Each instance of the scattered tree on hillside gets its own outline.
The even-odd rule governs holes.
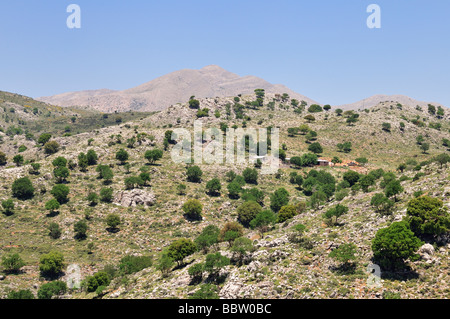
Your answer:
[[[59,151],[60,147],[59,143],[58,143],[55,141],[50,141],[46,143],[45,142],[44,149],[45,153],[49,155],[57,153]]]
[[[34,195],[34,190],[35,190],[29,178],[27,177],[23,177],[25,178],[20,178],[15,180],[12,185],[12,193],[13,197],[23,200],[31,199]]]
[[[442,200],[428,196],[423,196],[412,200],[408,203],[407,210],[407,216],[406,218],[409,223],[411,229],[417,237],[424,238],[427,236],[436,236],[448,232],[450,229],[450,215],[444,206]]]
[[[150,150],[146,151],[145,155],[143,156],[150,162],[148,163],[153,164],[157,161],[162,158],[163,154],[163,151],[158,149],[152,149],[154,150]]]
[[[120,161],[121,165],[124,165],[127,161],[129,159],[129,155],[127,151],[123,149],[120,149],[116,154],[116,159]]]
[[[199,183],[203,174],[203,173],[199,166],[189,166],[187,169],[187,180],[190,182]]]
[[[282,207],[287,205],[289,202],[289,192],[284,188],[279,188],[271,195],[270,200],[270,208],[276,213],[278,213]]]
[[[219,179],[218,178],[214,178],[207,182],[206,187],[207,191],[210,195],[215,196],[220,195],[221,185],[221,183]]]
[[[396,269],[404,267],[406,259],[415,260],[419,257],[415,254],[423,242],[415,236],[408,226],[408,222],[403,221],[392,223],[389,227],[378,230],[372,242],[372,249],[375,262],[386,269]]]
[[[202,216],[201,214],[203,209],[203,206],[199,200],[195,199],[191,199],[186,202],[185,203],[182,208],[185,213],[185,216],[190,219],[195,220],[201,220]]]
[[[184,259],[194,253],[197,249],[196,245],[190,240],[188,239],[180,239],[173,242],[172,243],[168,248],[167,253],[168,257],[175,261],[180,265],[182,264]]]

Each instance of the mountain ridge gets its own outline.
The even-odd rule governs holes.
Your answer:
[[[253,76],[240,76],[215,65],[210,65],[198,70],[184,69],[167,74],[136,87],[120,91],[114,91],[106,89],[63,93],[58,95],[37,98],[37,100],[62,106],[88,106],[101,111],[126,111],[130,110],[149,111],[160,111],[174,104],[185,102],[193,95],[201,98],[235,96],[239,94],[252,94],[255,89],[265,89],[267,93],[287,93],[293,98],[313,104],[317,102],[280,84],[272,84],[263,79]]]
[[[183,69],[169,73],[132,88],[121,90],[102,89],[68,92],[56,95],[36,98],[36,100],[65,107],[74,106],[90,107],[102,112],[151,111],[160,111],[178,103],[185,103],[192,95],[201,98],[224,97],[231,97],[241,94],[253,94],[255,89],[265,89],[266,93],[287,94],[292,98],[306,101],[309,105],[314,104],[325,105],[294,91],[282,84],[273,84],[261,78],[251,75],[242,76],[226,70],[217,65],[209,65],[199,69]],[[356,102],[339,105],[333,105],[333,109],[340,108],[344,110],[354,110],[370,108],[382,102],[395,102],[406,105],[425,107],[429,104],[445,107],[442,103],[421,101],[408,96],[399,94],[390,95],[382,94],[377,94]]]
[[[429,103],[436,106],[440,106],[445,107],[442,103],[434,102],[420,101],[408,96],[399,94],[389,95],[381,94],[377,94],[356,102],[342,105],[336,106],[336,108],[340,108],[344,110],[350,110],[365,109],[370,108],[379,104],[383,102],[395,102],[406,105],[414,106],[427,107]]]

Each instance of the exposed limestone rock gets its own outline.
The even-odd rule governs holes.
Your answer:
[[[427,261],[431,259],[435,252],[435,251],[434,247],[430,244],[424,244],[424,245],[420,247],[418,252],[419,254],[422,258],[423,259]]]
[[[262,247],[267,247],[272,248],[280,246],[289,242],[287,235],[282,237],[278,238],[271,241],[261,240],[258,241],[255,245],[255,247],[259,248]]]
[[[122,191],[117,193],[114,198],[113,202],[118,205],[126,207],[135,207],[139,205],[150,206],[154,205],[156,199],[154,194],[145,191],[140,189],[134,189],[129,191]]]
[[[246,285],[240,277],[237,271],[233,271],[229,276],[227,281],[224,286],[219,293],[219,297],[222,299],[244,299],[251,298],[253,294],[255,287],[250,285]]]

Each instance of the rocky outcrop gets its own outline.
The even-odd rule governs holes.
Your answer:
[[[287,236],[282,236],[282,237],[271,240],[267,240],[272,238],[270,237],[272,236],[266,236],[266,238],[264,240],[260,240],[255,243],[255,246],[256,248],[265,247],[271,248],[278,247],[285,244],[289,242],[289,240]]]
[[[134,189],[129,191],[122,191],[117,193],[114,198],[113,202],[118,205],[125,207],[135,207],[139,205],[147,206],[148,207],[154,205],[156,201],[156,197],[153,193],[147,192],[141,189]]]
[[[434,253],[435,255],[435,250],[433,246],[430,244],[424,244],[424,245],[420,247],[418,253],[425,262],[430,263],[436,261],[436,258],[433,258]]]
[[[219,293],[219,297],[222,299],[246,299],[251,298],[253,294],[254,286],[245,284],[243,278],[240,277],[238,271],[234,270],[230,275],[224,286]]]

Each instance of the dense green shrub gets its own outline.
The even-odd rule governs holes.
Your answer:
[[[189,100],[189,107],[193,109],[199,109],[200,105],[200,104],[199,100],[193,98]]]
[[[42,256],[41,255],[39,268],[43,276],[50,277],[56,276],[63,270],[64,266],[64,257],[61,252],[53,251],[49,253]]]
[[[203,270],[209,273],[213,276],[217,276],[221,269],[226,266],[230,264],[230,259],[224,256],[219,252],[215,253],[212,253],[207,255],[205,259],[205,262],[203,266]]]
[[[248,201],[240,205],[237,209],[238,216],[238,220],[244,227],[248,227],[251,221],[262,211],[262,207],[257,202],[253,201]]]
[[[51,214],[55,214],[53,213],[57,212],[61,205],[60,204],[55,198],[53,198],[45,203],[45,209],[49,211],[50,213]]]
[[[96,292],[99,288],[100,287],[107,287],[110,283],[111,280],[108,274],[109,273],[107,273],[103,271],[99,271],[92,276],[87,277],[85,280],[85,284],[87,292]]]
[[[57,153],[59,151],[60,147],[59,143],[58,143],[55,141],[50,141],[46,143],[45,142],[44,149],[45,153],[49,155]]]
[[[1,152],[0,153],[0,166],[3,166],[7,164],[7,158],[5,153]]]
[[[196,291],[193,295],[188,298],[198,300],[207,299],[219,299],[218,290],[217,286],[213,284],[207,283],[209,284],[204,284],[200,286],[200,289]]]
[[[303,183],[303,177],[299,174],[296,173],[298,172],[291,172],[290,175],[290,180],[289,180],[291,184],[298,185],[296,186],[301,187]]]
[[[264,192],[256,188],[253,188],[249,189],[242,189],[242,199],[245,201],[254,201],[263,206],[264,202],[265,195]]]
[[[324,111],[323,110],[321,106],[316,104],[313,104],[308,108],[308,112],[312,113],[316,113]]]
[[[186,202],[185,203],[182,208],[185,213],[185,216],[190,219],[195,220],[200,220],[202,217],[201,212],[202,214],[203,206],[199,200],[195,199],[191,199]]]
[[[1,204],[3,208],[3,212],[6,216],[10,216],[13,215],[15,206],[14,203],[14,201],[12,199],[2,200]]]
[[[429,235],[434,236],[450,231],[450,216],[447,210],[444,206],[442,200],[428,196],[422,196],[411,200],[408,204],[407,211],[407,216],[406,218],[409,223],[411,229],[415,234],[416,236],[420,237]]]
[[[21,154],[17,155],[13,157],[13,161],[16,165],[17,167],[21,166],[24,162],[24,158],[23,155],[19,155]]]
[[[15,180],[12,185],[12,193],[13,197],[23,200],[31,199],[34,195],[34,189],[33,185],[28,177],[23,177],[25,178],[20,178]]]
[[[344,264],[344,265],[348,265],[352,262],[356,260],[356,253],[357,247],[354,243],[351,243],[347,244],[343,244],[341,245],[330,253],[329,256],[330,257]]]
[[[86,239],[87,235],[88,226],[86,222],[83,220],[77,221],[74,225],[75,238],[79,240],[81,240]]]
[[[270,200],[270,208],[276,213],[278,213],[281,208],[289,203],[289,197],[290,199],[289,192],[284,188],[279,188],[271,195]]]
[[[25,290],[14,291],[10,291],[7,296],[7,299],[24,300],[28,300],[35,299],[35,297],[33,293],[28,289],[23,289]]]
[[[40,299],[52,299],[53,296],[57,296],[66,293],[67,289],[67,285],[65,282],[61,281],[54,281],[42,285],[39,289],[37,295],[39,300]]]
[[[187,169],[187,180],[191,182],[197,183],[201,181],[201,176],[202,178],[203,173],[199,166],[189,166]]]
[[[59,224],[52,222],[54,223],[50,223],[48,227],[49,232],[49,236],[54,239],[56,239],[60,238],[62,231],[61,233],[61,229],[59,225]]]
[[[78,165],[81,171],[83,172],[87,171],[87,166],[88,168],[89,164],[87,156],[84,152],[81,152],[78,156]]]
[[[243,226],[240,223],[236,222],[227,222],[221,229],[219,235],[219,241],[224,242],[224,241],[228,242],[230,246],[234,241],[235,239],[240,237],[243,236],[244,230]]]
[[[350,187],[354,185],[358,182],[360,178],[360,174],[354,171],[350,170],[346,172],[345,172],[342,178],[350,184]]]
[[[2,256],[2,262],[1,264],[4,269],[5,272],[10,273],[18,273],[20,270],[25,264],[25,263],[18,253],[14,253],[16,254],[11,254]]]
[[[217,178],[213,178],[212,180],[208,181],[207,185],[206,183],[206,188],[209,194],[212,195],[216,195],[220,194],[221,187],[221,183],[219,179]]]
[[[243,171],[242,176],[243,176],[246,183],[251,184],[257,184],[258,176],[258,171],[255,169],[249,168],[247,168]]]
[[[242,188],[240,184],[238,182],[234,181],[227,185],[228,194],[231,199],[238,199],[242,190]]]
[[[106,222],[107,226],[114,230],[117,230],[117,228],[121,223],[121,219],[119,215],[115,214],[109,214],[106,218]]]
[[[144,181],[138,176],[132,176],[125,178],[124,183],[127,190],[138,188],[144,185]]]
[[[86,198],[89,203],[90,206],[96,206],[98,204],[99,198],[98,194],[94,192],[90,192],[87,197],[88,198]]]
[[[61,204],[63,204],[67,202],[68,200],[68,195],[70,191],[69,187],[63,184],[57,184],[52,188],[51,193],[57,201]]]
[[[192,254],[197,250],[197,247],[191,240],[187,239],[180,239],[175,241],[168,247],[167,252],[168,257],[169,257],[175,261],[180,265],[183,261],[183,259]]]
[[[404,189],[401,185],[400,181],[398,180],[392,180],[386,185],[385,190],[385,194],[387,198],[394,197],[394,200],[397,201],[397,195],[398,195],[404,191]]]
[[[234,240],[233,244],[230,249],[235,255],[237,257],[238,265],[242,265],[244,257],[249,253],[254,251],[255,249],[252,242],[249,238],[245,237],[239,237]]]
[[[369,187],[375,185],[375,183],[376,181],[374,176],[367,174],[369,175],[362,175],[359,179],[359,184],[360,184],[362,189],[364,192],[368,192],[369,191]]]
[[[389,269],[402,268],[406,259],[416,260],[417,256],[415,253],[423,243],[420,239],[416,237],[410,229],[408,224],[405,220],[401,222],[395,222],[388,227],[378,230],[372,242],[372,249],[375,262],[382,267]]]
[[[162,158],[163,154],[163,151],[158,149],[152,149],[154,150],[150,150],[146,151],[145,155],[143,156],[150,162],[148,163],[153,164],[157,161]]]
[[[150,256],[134,256],[131,255],[123,257],[120,261],[119,266],[119,271],[123,274],[127,274],[125,275],[136,273],[144,269],[151,267],[153,264],[153,258]]]
[[[52,161],[52,165],[55,167],[67,167],[67,159],[61,156],[58,157]]]
[[[44,133],[42,134],[41,134],[38,138],[37,142],[42,145],[44,145],[51,139],[52,135],[48,133]]]
[[[277,219],[277,215],[270,210],[264,210],[259,213],[256,216],[250,223],[250,227],[253,229],[256,229],[262,234],[269,230],[270,226],[276,223]]]
[[[312,169],[308,174],[304,180],[302,185],[304,194],[308,196],[313,196],[317,199],[322,197],[317,197],[316,193],[320,192],[326,195],[325,201],[332,197],[336,189],[336,181],[334,177],[329,173],[325,171],[321,170],[316,170]]]
[[[100,200],[107,203],[111,202],[113,198],[113,189],[111,188],[102,188],[100,191]]]
[[[308,150],[316,154],[324,153],[323,152],[323,148],[320,143],[316,142],[314,143],[313,143],[308,146]]]
[[[98,165],[95,171],[99,173],[98,177],[99,179],[103,179],[105,184],[109,184],[112,180],[114,176],[114,174],[112,170],[109,166],[105,165]]]
[[[297,210],[295,206],[293,205],[285,205],[287,206],[283,206],[278,213],[277,218],[277,222],[280,223],[284,222],[296,216],[297,214]]]
[[[53,173],[57,181],[57,183],[61,183],[65,182],[68,177],[69,177],[70,173],[69,169],[66,167],[61,167],[59,166],[54,168]]]
[[[129,154],[126,150],[122,149],[120,149],[116,154],[116,159],[119,160],[122,165],[126,163],[126,162],[129,158]]]
[[[90,149],[87,153],[86,155],[87,159],[88,165],[97,165],[98,157],[98,156],[94,150]]]
[[[207,252],[210,247],[217,243],[218,243],[220,230],[217,226],[213,225],[209,225],[204,228],[199,236],[195,239],[195,243],[199,249],[201,249],[205,252]]]

